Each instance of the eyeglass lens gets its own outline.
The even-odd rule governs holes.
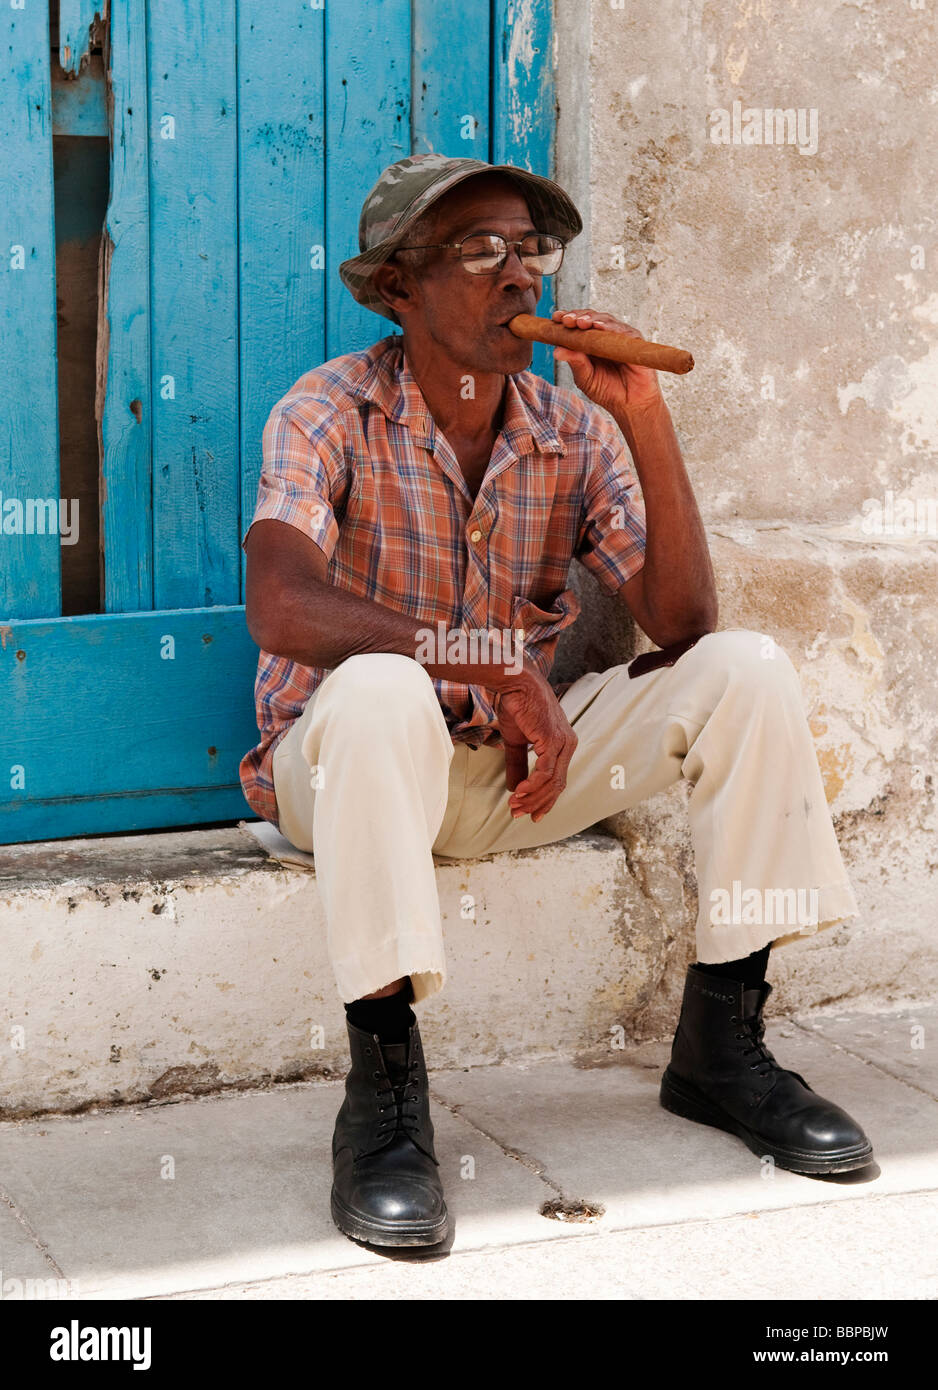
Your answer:
[[[507,258],[508,246],[503,237],[493,234],[478,234],[467,238],[462,243],[461,256],[467,270],[473,273],[492,273],[501,268]],[[532,234],[524,239],[520,248],[520,255],[523,265],[532,272],[539,275],[554,273],[560,266],[563,256],[563,244],[558,238],[544,234]]]

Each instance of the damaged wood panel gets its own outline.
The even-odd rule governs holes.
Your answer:
[[[78,78],[66,78],[58,68],[52,74],[52,86],[53,132],[55,136],[108,137],[108,125],[105,73],[101,54],[93,53]]]
[[[0,19],[0,45],[4,54],[0,72],[0,167],[5,172],[0,239],[0,454],[0,616],[47,617],[60,613],[61,546],[58,529],[59,505],[58,428],[54,200],[49,22],[47,5],[32,4],[23,9],[5,8]]]
[[[107,8],[108,0],[59,0],[59,62],[65,73],[78,75],[82,62],[89,54],[91,45],[91,29],[96,17],[100,19]]]
[[[237,248],[237,140],[235,7],[225,0],[150,0],[148,39],[150,196],[153,440],[154,600],[159,609],[237,603],[240,598],[240,477]]]
[[[186,611],[82,616],[63,621],[13,621],[3,628],[0,644],[0,707],[14,713],[0,722],[0,843],[140,829],[245,816],[247,810],[238,778],[239,759],[257,740],[252,687],[257,652],[245,626],[241,606]]]
[[[411,38],[411,0],[383,0],[379,21],[371,6],[358,4],[343,6],[326,4],[326,212],[327,358],[365,348],[395,328],[392,322],[357,304],[338,278],[338,264],[359,252],[357,230],[362,203],[384,167],[410,154]]]
[[[139,39],[146,31],[146,0],[112,0],[109,42],[109,118],[112,126],[109,200],[99,268],[99,316],[96,406],[101,460],[100,515],[103,574],[102,606],[109,613],[153,608],[150,341],[150,264],[148,163],[148,115],[146,47]]]
[[[238,45],[240,352],[241,394],[241,497],[242,533],[248,529],[255,508],[262,461],[262,432],[272,408],[302,374],[325,360],[324,93],[324,11],[280,6],[261,12],[244,4],[239,7]],[[246,556],[241,551],[242,581]]]
[[[554,168],[555,104],[553,73],[551,6],[536,0],[493,0],[492,103],[491,163],[510,163],[551,178]],[[553,351],[545,344],[533,344],[532,370],[550,381],[554,380]],[[536,314],[548,318],[555,306],[553,277],[544,277]]]
[[[485,161],[489,159],[490,31],[490,0],[413,0],[412,136],[413,153],[434,152],[456,157],[476,158]],[[454,61],[454,51],[458,42],[459,60]]]

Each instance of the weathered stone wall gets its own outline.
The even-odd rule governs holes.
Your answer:
[[[557,291],[559,305],[608,309],[653,338],[692,349],[697,365],[689,377],[663,380],[708,530],[720,587],[722,627],[752,627],[776,637],[798,667],[831,807],[863,917],[777,951],[769,971],[784,1004],[799,1005],[871,994],[884,998],[932,993],[938,985],[935,771],[938,499],[938,304],[935,188],[938,14],[922,0],[885,6],[873,0],[815,6],[793,0],[741,0],[724,6],[685,0],[557,0],[558,176],[583,210],[588,229],[568,254]],[[680,926],[675,947],[662,958],[662,987],[635,1023],[653,1032],[673,1013],[683,965],[692,952],[693,883],[681,788],[611,823],[660,903],[662,925]],[[627,625],[581,573],[589,611],[562,648],[563,672],[625,660],[635,645]],[[765,140],[765,109],[795,112],[790,132],[771,121]]]

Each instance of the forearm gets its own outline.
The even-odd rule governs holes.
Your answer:
[[[647,407],[615,416],[632,454],[645,502],[647,531],[642,594],[647,617],[658,645],[665,645],[716,627],[718,608],[715,581],[704,528],[667,404],[661,398]]]
[[[347,592],[324,581],[315,581],[302,593],[292,590],[282,596],[275,654],[305,665],[332,669],[354,655],[369,653],[397,653],[419,661],[430,676],[462,684],[474,684],[498,691],[529,677],[530,670],[519,671],[524,648],[513,639],[489,653],[503,660],[459,661],[457,653],[451,658],[448,643],[438,641],[438,624],[420,621],[377,602]]]

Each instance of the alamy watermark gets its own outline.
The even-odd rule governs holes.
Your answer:
[[[882,499],[866,498],[861,505],[862,517],[860,528],[865,535],[903,536],[916,534],[938,537],[938,497],[922,498],[896,497],[892,490],[886,490]]]
[[[48,1277],[49,1278],[33,1277],[5,1276],[0,1270],[0,1300],[37,1300],[42,1301],[77,1297],[79,1288],[77,1281],[64,1278]]]
[[[432,665],[453,663],[502,665],[512,674],[519,674],[523,669],[523,645],[525,635],[523,629],[449,629],[441,619],[434,628],[422,628],[417,631],[418,643],[414,657],[419,663]]]
[[[59,535],[61,545],[75,545],[79,538],[79,498],[28,498],[6,497],[0,492],[0,535]]]
[[[798,888],[774,889],[744,888],[739,880],[733,880],[732,889],[716,888],[710,892],[710,923],[715,926],[728,925],[781,925],[797,927],[818,927],[818,890]]]
[[[772,108],[744,107],[741,101],[735,100],[730,108],[715,108],[709,112],[709,136],[711,143],[741,145],[796,145],[801,155],[812,156],[818,150],[818,108]]]

